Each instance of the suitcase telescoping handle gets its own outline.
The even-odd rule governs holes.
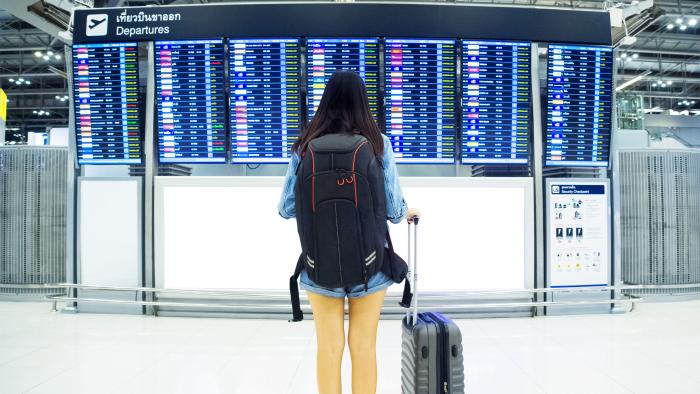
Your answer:
[[[415,325],[418,313],[417,280],[417,227],[419,220],[418,216],[411,219],[408,223],[408,235],[407,239],[408,249],[408,271],[406,280],[410,280],[410,284],[412,292],[411,303],[411,307],[407,308],[406,315],[406,320],[407,324]],[[413,240],[411,240],[411,227],[413,227]]]

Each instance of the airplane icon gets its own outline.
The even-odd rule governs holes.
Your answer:
[[[90,23],[89,29],[93,29],[99,25],[103,23],[108,19],[106,18],[100,19],[102,20],[94,19],[90,20],[91,25]]]
[[[103,36],[107,35],[108,25],[108,14],[93,14],[87,16],[86,25],[86,36]]]

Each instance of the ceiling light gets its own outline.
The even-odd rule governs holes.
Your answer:
[[[34,112],[32,113],[37,114],[37,111],[35,110],[32,111]]]
[[[21,85],[22,83],[22,81],[18,80],[14,82],[18,85]]]
[[[680,25],[679,28],[681,31],[685,31],[687,28],[687,26],[685,25]]]
[[[10,83],[15,82],[15,79],[13,78],[9,78],[9,82],[12,82]]]
[[[56,94],[55,99],[59,100],[57,99],[59,99],[61,98],[57,95]]]
[[[697,19],[693,18],[688,21],[688,26],[691,26],[692,27],[697,25]]]
[[[635,52],[632,56],[633,59],[637,59],[639,56],[640,55],[636,53]]]
[[[653,87],[657,87],[657,83],[653,83],[652,86]]]
[[[28,80],[26,80],[23,82],[27,85],[30,85],[32,83]]]
[[[61,55],[50,50],[49,50],[45,52],[37,51],[34,53],[37,58],[42,58],[46,61],[49,61],[55,59],[55,60],[59,60],[61,59]]]
[[[683,20],[681,19],[683,18],[677,18],[675,21],[676,24],[681,24]]]
[[[671,30],[672,29],[675,27],[674,24],[670,23],[667,25],[667,29]]]
[[[627,58],[627,54],[626,53],[622,53],[621,56],[623,58]]]
[[[671,82],[670,80],[666,82],[667,85],[671,85],[672,84],[672,80]]]
[[[22,77],[21,77],[19,77],[18,80],[20,83],[25,81],[24,80]]]

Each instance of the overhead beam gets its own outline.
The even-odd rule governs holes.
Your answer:
[[[23,34],[47,34],[53,37],[59,37],[59,33],[64,30],[46,20],[35,13],[29,11],[29,7],[37,2],[34,0],[0,0],[0,9],[4,9],[11,14],[37,28],[38,32],[36,33],[27,33],[23,32]],[[65,3],[66,7],[72,7],[72,5],[66,1]],[[71,8],[65,10],[69,13],[73,10]],[[0,33],[0,37],[4,34]]]
[[[659,40],[682,41],[697,42],[699,36],[692,34],[681,33],[665,32],[648,32],[644,31],[637,34],[636,36],[638,39]]]
[[[69,108],[66,106],[45,106],[41,105],[43,106],[38,106],[16,107],[9,107],[7,108],[8,112],[11,111],[16,111],[37,110],[65,110]]]
[[[50,72],[48,73],[6,73],[0,74],[0,78],[13,78],[18,76],[18,75],[24,78],[25,77],[58,77],[60,76],[54,73]]]
[[[640,95],[644,97],[654,98],[673,99],[681,100],[685,99],[692,100],[700,100],[700,96],[696,96],[688,95],[684,96],[675,94],[671,94],[651,93],[644,91],[628,91],[625,93]]]
[[[13,52],[44,51],[50,49],[54,49],[47,46],[23,47],[18,47],[14,46],[16,47],[0,47],[0,52]]]
[[[34,36],[46,36],[51,34],[40,29],[34,28],[27,28],[25,29],[8,29],[0,31],[0,37],[13,37]],[[4,3],[7,1],[0,0],[0,4]]]
[[[618,54],[622,52],[631,53],[638,53],[657,54],[675,56],[700,57],[700,53],[696,52],[686,51],[680,51],[666,50],[646,48],[642,48],[628,47],[623,50],[619,49],[617,52]],[[698,61],[700,62],[700,58]]]
[[[65,89],[42,90],[40,91],[28,91],[14,92],[10,90],[6,91],[8,96],[27,96],[50,95],[63,95],[67,93],[67,88]]]
[[[642,78],[646,79],[655,80],[662,79],[665,81],[670,81],[674,83],[700,83],[700,78],[696,77],[689,77],[687,78],[674,76],[664,75],[649,75]],[[618,74],[617,79],[618,83],[633,79],[640,74]]]

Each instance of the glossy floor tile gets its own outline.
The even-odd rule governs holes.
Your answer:
[[[315,345],[313,321],[292,324],[279,320],[247,320],[50,313],[48,304],[1,302],[0,310],[0,394],[29,393],[73,394],[84,393],[179,393],[302,394],[315,393]],[[467,393],[546,393],[550,394],[589,393],[687,394],[700,392],[700,300],[668,303],[643,303],[630,314],[458,320],[463,336]],[[400,321],[381,321],[378,336],[379,379],[377,392],[381,394],[400,393]],[[347,351],[343,367],[344,393],[350,393],[350,357]]]

